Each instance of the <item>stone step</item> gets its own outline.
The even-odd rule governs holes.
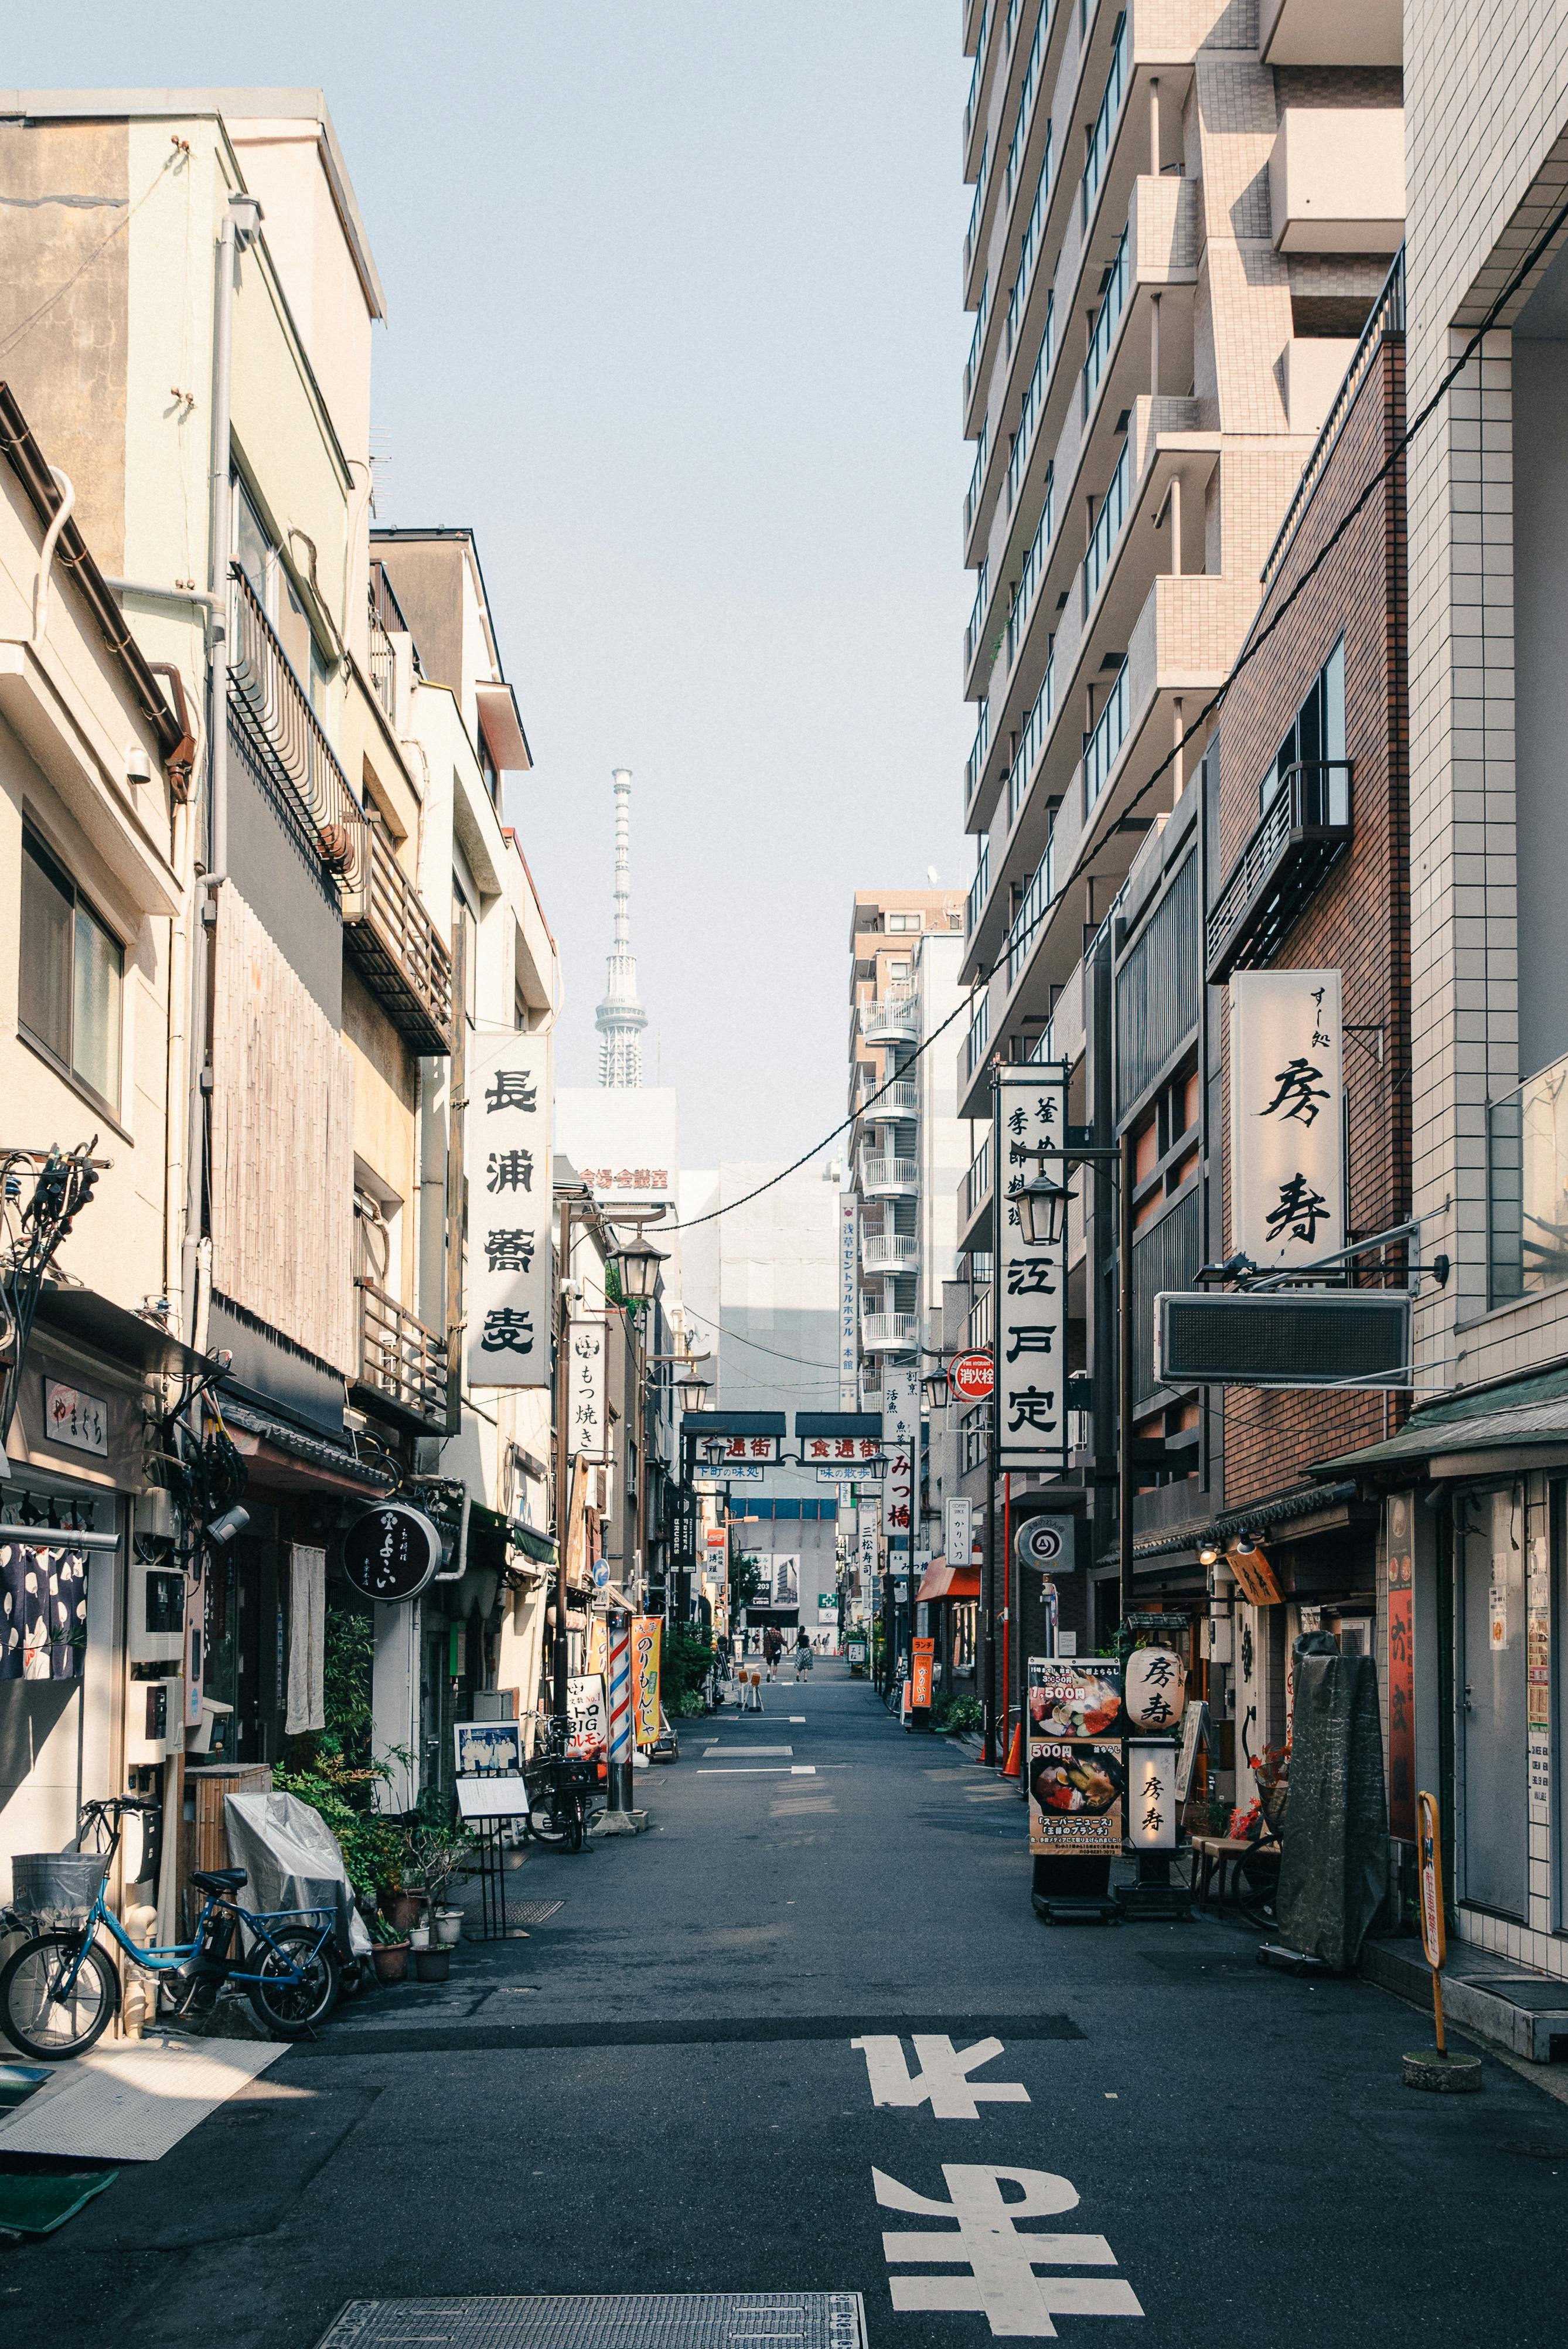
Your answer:
[[[1568,2063],[1568,1981],[1537,1972],[1469,1944],[1452,1946],[1442,1977],[1445,2016],[1448,2022],[1532,2061]],[[1364,1945],[1360,1968],[1363,1975],[1430,2013],[1432,2004],[1430,1973],[1417,1940],[1371,1940]]]

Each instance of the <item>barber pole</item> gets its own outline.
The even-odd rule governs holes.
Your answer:
[[[611,1811],[624,1811],[632,1808],[633,1746],[630,1617],[618,1610],[609,1618],[609,1767],[607,1800]]]

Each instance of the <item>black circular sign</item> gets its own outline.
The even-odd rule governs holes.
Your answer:
[[[441,1537],[428,1516],[407,1505],[389,1502],[368,1511],[355,1521],[342,1538],[342,1565],[347,1579],[361,1595],[384,1604],[410,1600],[421,1592],[438,1568],[442,1553]]]
[[[1022,1564],[1048,1573],[1071,1565],[1071,1558],[1064,1555],[1066,1549],[1059,1519],[1039,1516],[1024,1521],[1015,1537],[1016,1554]]]

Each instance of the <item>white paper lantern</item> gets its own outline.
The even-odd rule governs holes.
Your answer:
[[[1173,1733],[1180,1730],[1182,1716],[1186,1671],[1181,1657],[1170,1648],[1159,1645],[1137,1648],[1126,1657],[1124,1702],[1128,1717],[1133,1728]]]

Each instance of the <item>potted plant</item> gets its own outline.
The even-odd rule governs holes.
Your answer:
[[[371,1923],[373,1962],[377,1981],[385,1985],[406,1980],[409,1951],[409,1943],[407,1930],[400,1930],[383,1916],[377,1915]]]
[[[431,1954],[454,1946],[461,1931],[461,1912],[450,1904],[449,1895],[453,1883],[472,1873],[476,1861],[476,1847],[469,1833],[460,1826],[426,1822],[414,1826],[408,1837],[409,1857],[418,1873],[429,1906]],[[416,1957],[420,1979],[443,1978],[426,1974]]]
[[[421,1982],[445,1982],[449,1977],[450,1963],[450,1949],[447,1947],[427,1947],[415,1952],[415,1964],[417,1979]]]

